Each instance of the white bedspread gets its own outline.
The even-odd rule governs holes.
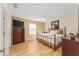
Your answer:
[[[52,43],[53,45],[54,43],[54,34],[44,33],[39,33],[38,36],[39,39],[45,40]],[[63,34],[55,34],[56,38],[56,39],[55,42],[56,40],[56,45],[60,42],[62,41]]]

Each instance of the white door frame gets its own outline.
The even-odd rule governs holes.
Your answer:
[[[0,33],[1,31],[0,35],[1,33],[1,38],[0,38],[3,42],[1,46],[2,47],[1,51],[2,49],[3,55],[9,55],[9,48],[11,44],[11,24],[12,26],[11,21],[11,17],[8,11],[7,4],[3,4],[2,2],[1,6],[1,10],[2,8],[1,13],[2,13],[0,18],[1,22],[0,21],[1,27],[0,25],[1,29]]]
[[[2,4],[0,4],[0,54],[1,56],[4,55],[4,46],[3,43],[4,45],[3,33],[3,15],[2,8]]]

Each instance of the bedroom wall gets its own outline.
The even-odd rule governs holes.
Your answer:
[[[64,27],[65,25],[66,29],[66,33],[68,34],[69,33],[74,33],[74,34],[78,33],[78,16],[69,16],[71,17],[62,18],[60,21],[60,27]]]
[[[67,34],[70,33],[70,32],[75,34],[78,33],[78,5],[74,5],[70,7],[71,12],[70,10],[71,14],[72,15],[64,17],[60,19],[60,26],[63,27],[61,26],[66,26],[67,30]]]
[[[45,31],[48,32],[48,28],[51,28],[51,21],[46,21],[45,24]]]

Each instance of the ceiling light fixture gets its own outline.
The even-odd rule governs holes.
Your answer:
[[[17,3],[13,3],[13,7],[16,8],[17,8]]]

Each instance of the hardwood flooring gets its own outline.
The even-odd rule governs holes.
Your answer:
[[[22,43],[14,45],[10,47],[10,56],[61,56],[62,54],[62,47],[60,47],[55,51],[51,48],[45,45],[39,41],[37,40],[32,40]]]

